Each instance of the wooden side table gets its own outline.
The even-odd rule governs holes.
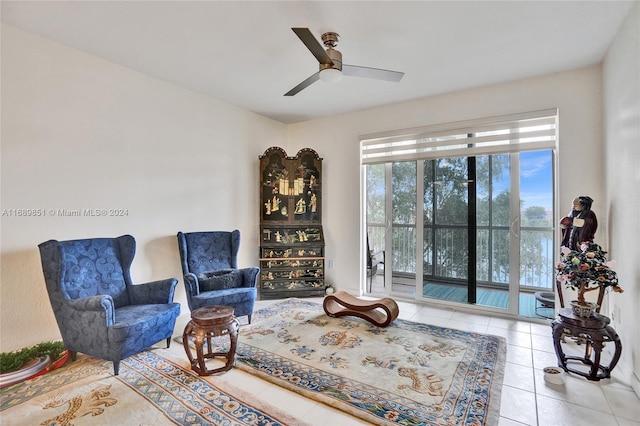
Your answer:
[[[560,308],[558,317],[551,324],[555,351],[558,359],[558,365],[566,371],[580,375],[590,380],[597,381],[604,378],[610,378],[610,373],[616,365],[621,354],[622,347],[620,339],[614,329],[609,325],[610,321],[608,317],[595,313],[590,317],[586,318],[575,316],[570,308]],[[572,337],[585,345],[585,357],[571,356],[565,355],[561,343],[566,336]],[[615,351],[610,363],[606,366],[601,365],[601,352],[606,342],[613,342],[615,346]],[[577,361],[590,367],[589,371],[568,366],[570,361]]]
[[[230,370],[234,363],[237,344],[237,337],[239,328],[239,324],[234,315],[233,307],[216,305],[197,309],[191,312],[191,320],[185,328],[183,335],[183,344],[187,355],[191,364],[191,368],[201,376],[210,375],[216,373]],[[228,335],[230,339],[230,348],[228,352],[213,352],[212,347],[212,338]],[[226,364],[222,367],[214,369],[207,369],[205,362],[206,359],[212,359],[216,357],[222,357],[226,358]],[[194,357],[190,346],[189,337],[195,337],[195,342],[196,356]],[[204,352],[203,347],[205,339],[207,343],[207,353]]]

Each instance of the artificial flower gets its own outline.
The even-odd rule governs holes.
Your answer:
[[[597,290],[601,288],[611,288],[614,292],[621,293],[624,291],[618,286],[618,280],[617,273],[610,268],[614,262],[606,260],[606,253],[599,245],[592,242],[587,242],[580,245],[580,251],[576,251],[563,247],[561,251],[562,258],[561,262],[557,264],[557,279],[568,288],[575,289],[578,293],[578,303],[584,303],[584,294],[589,291]]]

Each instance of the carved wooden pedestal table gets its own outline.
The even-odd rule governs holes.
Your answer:
[[[619,337],[613,328],[609,325],[610,321],[608,317],[595,313],[589,318],[575,316],[570,308],[560,308],[558,317],[551,324],[555,351],[558,359],[558,365],[566,371],[580,375],[590,380],[597,381],[604,378],[609,378],[611,372],[619,360],[622,347]],[[561,345],[565,338],[571,338],[585,347],[585,357],[571,356],[566,356]],[[613,356],[608,366],[601,365],[601,352],[606,342],[614,342],[615,348]],[[589,372],[567,365],[572,361],[577,361],[584,365],[590,366]]]
[[[216,373],[230,370],[234,363],[237,344],[237,338],[239,326],[237,319],[233,315],[234,311],[232,307],[216,305],[197,309],[191,312],[191,320],[185,328],[183,335],[183,344],[193,370],[197,372],[200,376],[210,375]],[[230,347],[228,352],[213,352],[212,345],[212,338],[228,335],[230,339]],[[207,369],[205,362],[206,359],[212,359],[216,357],[222,357],[226,358],[226,364],[220,368],[212,369]],[[194,357],[190,345],[190,337],[195,337],[195,341],[196,357]],[[207,345],[207,351],[205,354],[203,346],[206,339]]]

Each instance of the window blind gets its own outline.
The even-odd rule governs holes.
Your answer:
[[[468,156],[547,149],[556,148],[558,109],[549,109],[539,111],[442,124],[403,130],[361,136],[361,164],[370,164],[451,157]]]

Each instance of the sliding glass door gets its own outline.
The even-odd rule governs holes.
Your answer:
[[[554,239],[554,154],[556,147],[558,110],[552,109],[388,132],[361,137],[361,158],[365,174],[366,223],[365,230],[373,252],[384,253],[384,273],[372,278],[371,292],[411,296],[415,298],[470,304],[527,316],[539,315],[532,293],[542,290],[553,291]]]
[[[417,214],[417,162],[395,162],[391,164],[390,196],[391,200],[391,225],[388,229],[386,239],[391,244],[387,246],[390,250],[385,253],[386,257],[391,260],[390,274],[384,276],[391,278],[391,291],[414,294],[419,283],[420,271],[417,267],[416,253],[419,248],[417,244],[419,230],[416,226]]]
[[[366,166],[367,196],[367,232],[374,252],[384,252],[385,264],[382,276],[374,277],[372,291],[413,297],[479,305],[535,317],[532,297],[533,291],[551,290],[553,274],[553,234],[552,211],[553,189],[552,150],[530,152],[442,158],[381,164]]]
[[[421,274],[416,269],[416,235],[419,230],[416,226],[417,196],[416,161],[372,165],[366,167],[366,228],[368,247],[372,254],[383,258],[383,269],[379,268],[373,277],[369,276],[371,291],[378,292],[388,292],[415,295],[417,282],[415,278]],[[390,284],[387,290],[386,282]]]

